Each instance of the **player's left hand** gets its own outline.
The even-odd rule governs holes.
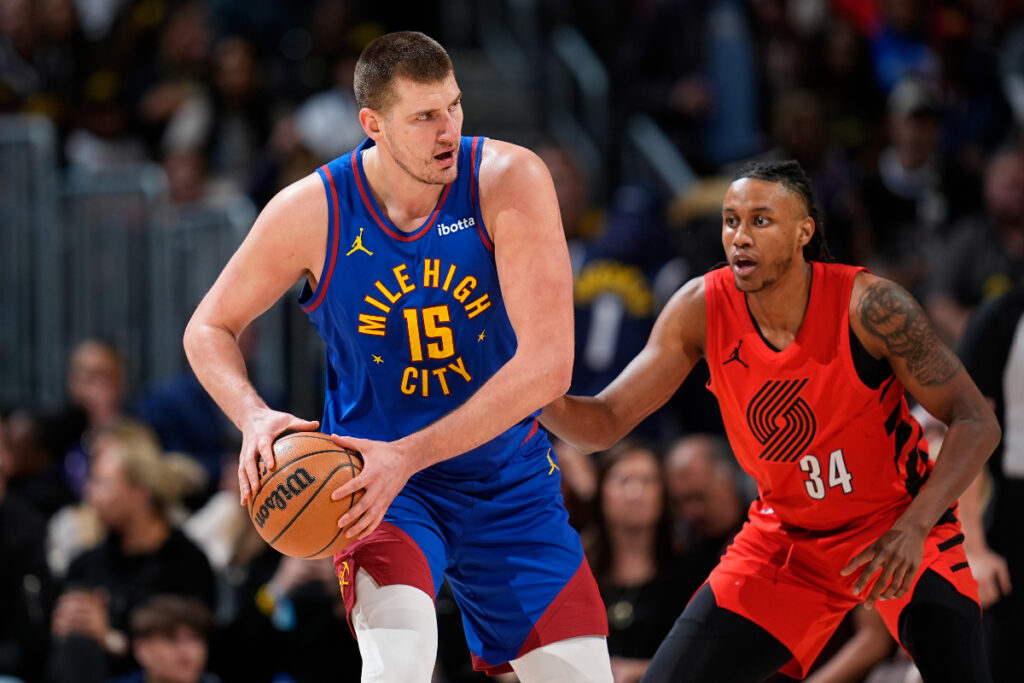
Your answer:
[[[880,538],[855,556],[841,572],[841,576],[848,576],[856,571],[858,567],[865,565],[852,590],[854,595],[859,595],[878,572],[882,571],[865,601],[865,607],[871,609],[878,598],[883,600],[900,597],[906,594],[910,588],[923,559],[923,547],[925,535],[914,527],[902,527],[898,522]]]
[[[335,490],[331,495],[332,500],[340,500],[363,488],[363,493],[359,501],[338,520],[338,528],[344,528],[352,522],[352,527],[345,532],[348,538],[364,539],[378,527],[391,503],[415,471],[408,456],[393,443],[382,442],[345,436],[332,435],[332,440],[339,445],[359,452],[363,460],[362,470],[359,474]]]

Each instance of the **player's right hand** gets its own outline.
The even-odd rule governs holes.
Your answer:
[[[243,438],[238,467],[238,476],[241,506],[246,506],[252,493],[259,487],[259,469],[258,465],[261,460],[268,470],[273,470],[276,465],[273,452],[273,444],[277,437],[286,431],[314,431],[320,426],[318,421],[304,420],[288,413],[275,411],[265,407],[252,412],[242,427]]]

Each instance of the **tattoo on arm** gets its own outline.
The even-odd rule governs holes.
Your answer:
[[[921,385],[944,385],[960,368],[960,362],[956,355],[938,338],[920,305],[904,290],[890,282],[878,281],[868,287],[861,296],[858,307],[862,323],[869,332],[884,341],[890,353],[905,359],[908,370]]]

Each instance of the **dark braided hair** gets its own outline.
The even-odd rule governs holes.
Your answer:
[[[825,239],[824,222],[819,209],[808,177],[798,162],[793,159],[783,161],[751,161],[742,165],[733,178],[733,181],[743,178],[751,178],[762,181],[779,183],[802,200],[805,205],[809,217],[814,221],[815,229],[809,241],[803,248],[803,256],[806,261],[833,262],[834,258],[831,254]]]

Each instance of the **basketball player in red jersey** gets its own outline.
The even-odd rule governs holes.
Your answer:
[[[545,408],[541,420],[553,432],[585,452],[608,448],[670,397],[701,357],[710,367],[709,388],[717,397],[731,443],[742,467],[758,481],[759,497],[749,509],[749,519],[703,587],[697,592],[654,657],[644,681],[760,681],[776,670],[802,678],[846,612],[861,601],[875,607],[928,681],[989,681],[981,637],[977,586],[967,565],[954,505],[1001,438],[996,417],[954,354],[937,338],[919,304],[902,288],[863,269],[831,263],[809,180],[796,162],[751,162],[740,171],[724,196],[722,238],[728,264],[684,285],[662,312],[642,353],[596,398],[565,396]],[[908,411],[904,389],[950,427],[933,466],[921,428]]]

